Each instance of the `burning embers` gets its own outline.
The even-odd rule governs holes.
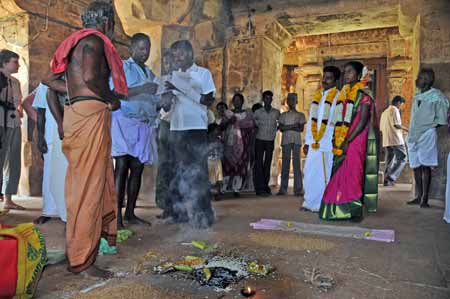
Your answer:
[[[256,290],[253,288],[249,286],[245,286],[247,287],[242,288],[241,293],[244,297],[252,297],[256,294]]]
[[[216,256],[201,257],[189,256],[184,257],[184,259],[177,262],[166,262],[153,268],[155,273],[172,275],[177,277],[182,276],[187,279],[191,279],[197,281],[200,285],[205,286],[213,287],[220,290],[229,289],[231,285],[236,284],[243,279],[252,277],[263,277],[268,275],[274,270],[270,265],[264,264],[241,257],[233,257],[216,255]],[[241,293],[248,298],[255,294],[255,290],[250,287],[250,291],[245,290]]]

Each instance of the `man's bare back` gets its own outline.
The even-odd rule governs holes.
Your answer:
[[[67,81],[70,97],[71,98],[82,96],[91,96],[99,98],[112,103],[118,99],[110,90],[109,83],[110,72],[105,55],[104,48],[104,44],[102,39],[94,35],[90,35],[90,36],[83,38],[73,50],[70,56],[70,62],[67,69]]]

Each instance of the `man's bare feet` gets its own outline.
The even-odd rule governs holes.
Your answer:
[[[89,267],[89,268],[82,272],[88,275],[93,277],[97,277],[103,279],[109,279],[114,277],[114,273],[110,271],[105,270],[100,268],[95,265],[93,265]]]
[[[12,202],[11,203],[7,203],[5,202],[3,207],[4,209],[13,210],[25,210],[25,208]]]
[[[4,196],[2,195],[0,195],[0,202],[3,202],[4,200]]]
[[[41,216],[39,217],[32,222],[35,224],[43,224],[49,221],[50,219],[51,221],[51,218],[46,216]]]
[[[124,218],[129,224],[133,224],[146,225],[151,226],[151,222],[146,221],[134,215],[132,216],[125,216]]]
[[[19,205],[14,203],[11,198],[11,195],[5,195],[4,198],[4,204],[3,208],[5,209],[14,210],[25,210],[25,208]]]

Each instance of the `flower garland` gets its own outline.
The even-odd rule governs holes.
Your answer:
[[[318,112],[319,104],[322,98],[323,89],[320,89],[315,93],[311,108],[311,121],[312,119],[311,128],[312,136],[315,142],[311,145],[313,149],[320,149],[320,142],[323,136],[328,125],[330,110],[337,92],[337,88],[333,87],[328,93],[325,100],[323,115],[319,131],[318,126]]]
[[[333,153],[338,156],[342,155],[343,151],[341,147],[347,136],[351,123],[354,104],[357,96],[360,89],[364,88],[364,83],[358,82],[351,88],[349,84],[345,85],[342,89],[336,104],[335,112],[336,118],[336,122],[334,136],[334,144]]]

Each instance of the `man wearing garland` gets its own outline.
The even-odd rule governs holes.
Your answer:
[[[336,87],[337,81],[339,80],[341,73],[337,67],[331,66],[326,66],[323,70],[322,88],[317,91],[311,104],[305,138],[305,144],[303,148],[306,158],[304,173],[304,189],[305,191],[304,200],[301,211],[308,211],[318,212],[320,208],[321,202],[326,185],[330,178],[333,162],[333,146],[332,142],[334,129],[334,125],[332,121],[336,104],[336,101],[339,96],[339,92]]]

